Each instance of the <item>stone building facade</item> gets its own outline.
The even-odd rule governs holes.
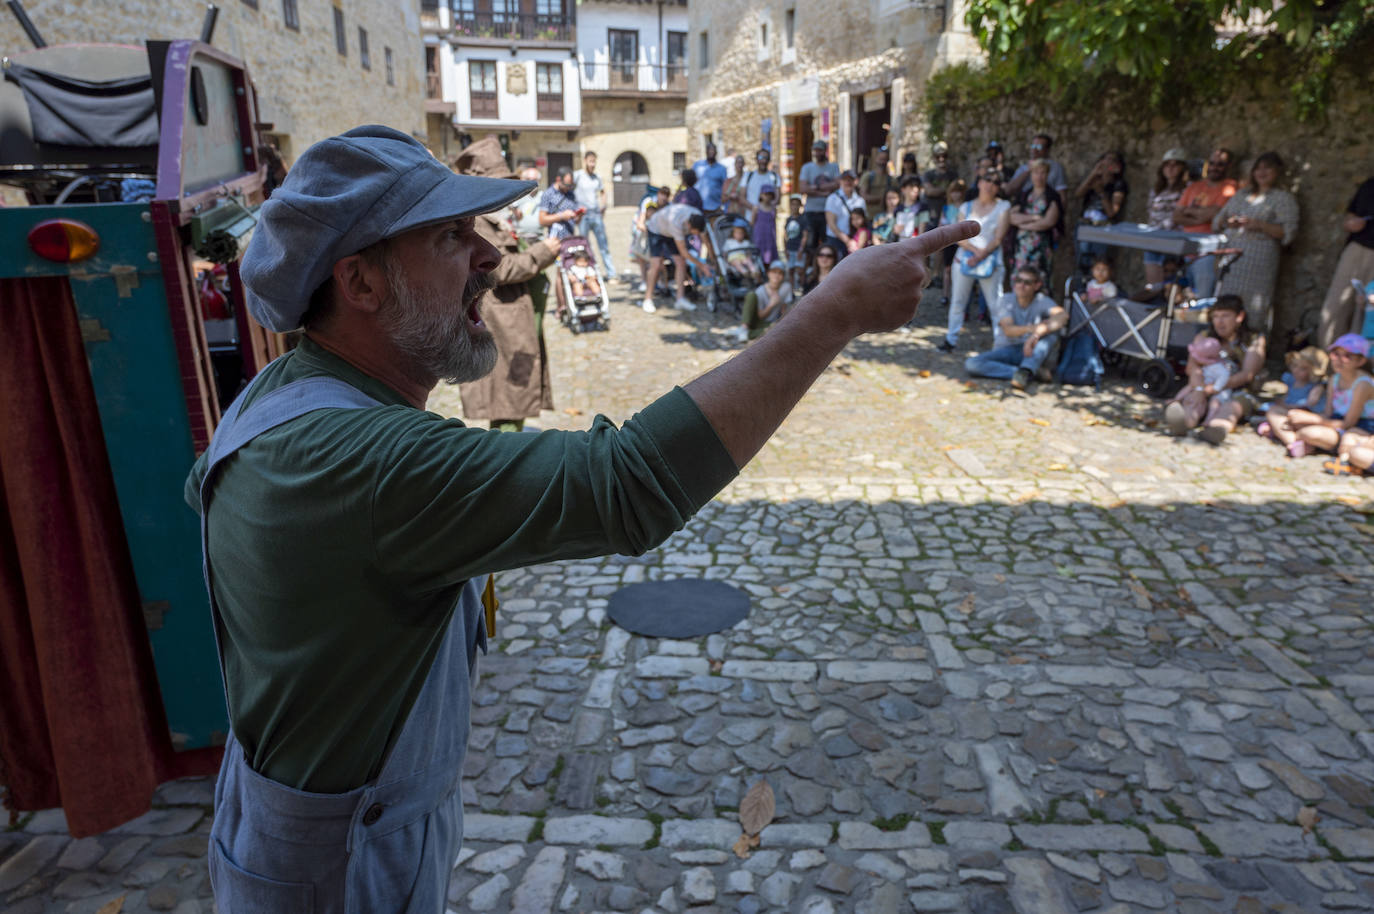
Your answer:
[[[419,0],[236,0],[222,2],[212,45],[245,61],[258,93],[260,120],[273,126],[268,133],[289,161],[312,143],[364,123],[383,123],[423,139],[423,61],[419,23]],[[24,7],[47,43],[141,43],[149,39],[198,38],[205,9],[203,3],[150,0],[27,0]],[[0,50],[21,50],[32,46],[14,18],[7,14],[0,18]]]
[[[538,2],[523,0],[498,13],[444,0],[424,0],[421,7],[427,76],[427,132],[431,149],[442,158],[452,158],[464,145],[488,135],[499,136],[513,164],[535,162],[548,177],[558,166],[580,167],[585,151],[595,151],[614,206],[636,203],[650,182],[668,181],[675,165],[685,159],[687,0],[595,0]]]
[[[832,160],[861,169],[877,146],[888,144],[897,163],[904,152],[915,151],[924,168],[929,143],[918,115],[923,83],[938,66],[980,55],[976,43],[963,24],[965,0],[939,4],[909,0],[828,0],[824,3],[801,3],[796,0],[760,0],[744,5],[728,0],[692,0],[688,61],[692,69],[686,118],[692,157],[698,156],[708,139],[714,140],[724,156],[742,152],[752,162],[751,151],[764,144],[771,149],[786,191],[795,186],[814,139],[828,140]]]

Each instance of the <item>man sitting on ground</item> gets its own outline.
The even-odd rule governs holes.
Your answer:
[[[1013,277],[1013,292],[1001,294],[994,311],[995,321],[993,350],[967,358],[965,368],[970,375],[1011,381],[1011,387],[1025,391],[1034,377],[1047,382],[1052,376],[1055,361],[1047,357],[1057,348],[1060,330],[1067,324],[1068,314],[1040,291],[1044,281],[1039,271],[1032,267],[1021,267]]]

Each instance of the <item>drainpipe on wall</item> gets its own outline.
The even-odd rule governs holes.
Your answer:
[[[658,53],[660,73],[660,78],[659,83],[660,89],[666,87],[668,76],[666,69],[666,51],[664,39],[663,22],[663,0],[658,0],[657,4],[658,24]]]

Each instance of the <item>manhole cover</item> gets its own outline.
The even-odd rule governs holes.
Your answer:
[[[676,580],[637,583],[625,587],[610,596],[607,613],[614,622],[630,632],[644,636],[666,638],[693,638],[727,629],[745,618],[749,610],[749,596],[736,587],[717,581],[694,579]]]

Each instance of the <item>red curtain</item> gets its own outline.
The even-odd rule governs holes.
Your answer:
[[[172,750],[74,304],[66,278],[0,279],[0,783],[8,788],[7,804],[13,811],[63,807],[72,834],[79,837],[104,831],[145,812],[158,783],[184,774],[213,772],[216,752],[176,753]]]

